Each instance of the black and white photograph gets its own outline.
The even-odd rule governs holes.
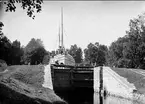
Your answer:
[[[126,1],[108,0],[85,0],[31,0],[0,0],[0,104],[145,104],[145,1],[131,0]]]

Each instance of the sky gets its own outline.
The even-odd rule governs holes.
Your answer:
[[[19,4],[17,4],[17,7],[16,12],[4,12],[5,7],[3,10],[0,10],[0,19],[4,24],[3,31],[6,36],[12,41],[16,40],[16,39],[20,41],[22,45],[26,46],[31,39],[32,38],[39,38],[42,40],[45,47],[48,51],[56,50],[58,47],[58,41],[59,41],[58,37],[59,29],[61,21],[61,7],[63,7],[63,13],[64,35],[64,42],[65,48],[70,48],[71,45],[76,44],[83,49],[87,47],[87,46],[90,42],[93,43],[98,42],[105,45],[110,46],[111,43],[119,38],[124,36],[129,28],[129,23],[130,19],[136,18],[138,15],[145,11],[145,2],[143,1],[44,1],[41,13],[36,14],[36,16],[34,20],[29,17],[26,15],[26,11],[21,8]]]

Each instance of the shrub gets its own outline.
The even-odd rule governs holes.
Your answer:
[[[7,65],[5,61],[1,59],[0,60],[0,72],[5,70],[7,67]]]

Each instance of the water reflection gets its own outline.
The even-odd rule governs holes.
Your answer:
[[[128,100],[129,99],[119,98],[119,97],[114,97],[114,96],[107,96],[104,99],[103,97],[99,96],[99,94],[98,93],[94,93],[94,104],[145,104],[145,102],[143,103],[143,102],[135,101],[135,100]],[[100,98],[102,98],[100,99]],[[101,100],[102,99],[102,101]],[[102,101],[103,101],[103,102]]]
[[[77,88],[72,90],[67,90],[55,91],[57,95],[61,97],[63,99],[69,103],[67,104],[145,104],[145,103],[133,100],[129,100],[117,97],[111,96],[107,96],[104,98],[100,96],[99,95],[98,93],[94,93],[93,90],[94,89],[92,89]]]
[[[63,99],[69,103],[67,104],[93,104],[93,91],[94,93],[93,88],[73,88],[75,89],[67,90],[60,90],[62,91],[55,90],[55,93]]]

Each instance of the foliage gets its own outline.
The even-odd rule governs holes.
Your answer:
[[[0,48],[1,46],[0,51],[1,55],[0,53],[0,59],[1,59],[5,60],[8,65],[11,65],[22,64],[20,63],[21,57],[23,54],[23,50],[20,45],[20,42],[18,41],[17,40],[12,43],[11,42],[6,36],[2,35],[1,34],[0,41]]]
[[[0,72],[6,70],[7,66],[7,63],[3,60],[0,59]]]
[[[4,25],[1,21],[0,23],[0,37],[3,35],[2,28]]]
[[[57,54],[57,51],[54,51],[54,50],[50,52],[50,56],[53,57]]]
[[[131,19],[129,25],[129,30],[125,33],[127,33],[127,35],[123,37],[118,39],[117,41],[113,42],[109,48],[108,58],[108,62],[110,66],[124,67],[135,68],[145,68],[145,36],[145,13],[142,14],[137,17],[138,18]]]
[[[29,64],[29,63],[33,65],[39,64],[42,63],[43,59],[43,57],[47,54],[45,48],[44,49],[43,42],[42,43],[41,39],[35,39],[33,37],[24,49],[24,54],[22,58],[21,62],[23,62],[23,64]]]
[[[31,40],[28,44],[24,49],[22,48],[20,42],[16,40],[11,43],[11,42],[7,37],[3,35],[3,36],[0,37],[0,54],[1,52],[0,57],[0,59],[2,59],[6,61],[8,65],[13,65],[28,64],[28,63],[33,64],[39,64],[43,62],[43,59],[45,55],[49,55],[48,54],[45,49],[43,45],[41,40],[39,39],[31,39]],[[49,58],[48,59],[49,61]]]
[[[50,58],[50,54],[45,55],[43,58],[43,62],[41,63],[46,65],[49,64]]]
[[[38,14],[42,9],[41,5],[43,2],[43,0],[8,0],[3,3],[6,4],[6,12],[15,12],[16,10],[16,3],[19,3],[20,4],[22,8],[27,10],[27,14],[28,16],[33,18],[34,20],[35,16],[34,12],[36,11]]]
[[[9,64],[11,63],[9,59],[11,54],[10,55],[11,51],[11,43],[9,39],[5,36],[1,36],[0,39],[0,48],[1,46],[0,51],[0,59],[2,59],[6,61],[8,65]]]
[[[12,58],[11,56],[12,60],[11,64],[13,65],[22,64],[20,63],[21,61],[21,57],[22,57],[24,52],[23,49],[22,47],[21,49],[21,45],[19,41],[18,40],[14,40],[16,41],[13,41],[11,48],[11,54]]]
[[[36,65],[42,63],[44,57],[46,53],[46,49],[45,51],[44,47],[40,47],[36,49],[30,53],[31,55],[30,59],[31,57],[31,63],[32,65]]]
[[[25,53],[28,52],[30,52],[40,47],[44,47],[43,44],[42,40],[40,39],[36,39],[32,38],[29,42],[24,49]]]
[[[105,64],[106,62],[106,54],[108,50],[106,46],[104,45],[100,45],[97,41],[94,45],[93,43],[88,44],[87,48],[85,49],[84,50],[85,57],[85,61],[89,63],[90,64],[94,65],[95,66],[100,66]]]
[[[82,58],[82,49],[75,44],[73,45],[71,45],[70,49],[67,50],[69,54],[73,57],[76,63],[81,63],[83,59]]]
[[[25,53],[25,54],[22,58],[22,56],[24,52],[23,53],[23,48],[20,47],[20,42],[17,41],[17,40],[12,43],[11,43],[9,39],[5,36],[4,35],[2,31],[2,27],[5,25],[0,21],[0,48],[1,46],[0,50],[1,56],[0,54],[0,59],[4,59],[9,65],[16,64],[20,64],[25,61],[22,60],[26,59],[27,61],[31,60],[26,57],[31,56],[28,53],[29,53],[33,50],[37,51],[35,49],[39,47],[34,47],[39,45],[37,44],[36,44],[32,49],[31,44],[32,45],[33,45],[36,43],[30,44],[30,46],[26,46],[28,47],[24,49]],[[20,4],[22,8],[27,10],[27,14],[28,16],[33,18],[34,20],[35,14],[34,15],[35,11],[38,13],[40,12],[42,7],[41,6],[42,2],[43,4],[43,0],[12,0],[2,1],[0,0],[0,2],[3,2],[6,6],[6,12],[15,12],[16,8],[16,4],[18,3]],[[39,43],[42,47],[42,41],[38,40],[37,39],[37,43]],[[28,49],[30,52],[27,53],[27,51]],[[32,50],[29,49],[31,46]],[[38,50],[41,54],[40,50],[42,49]]]

